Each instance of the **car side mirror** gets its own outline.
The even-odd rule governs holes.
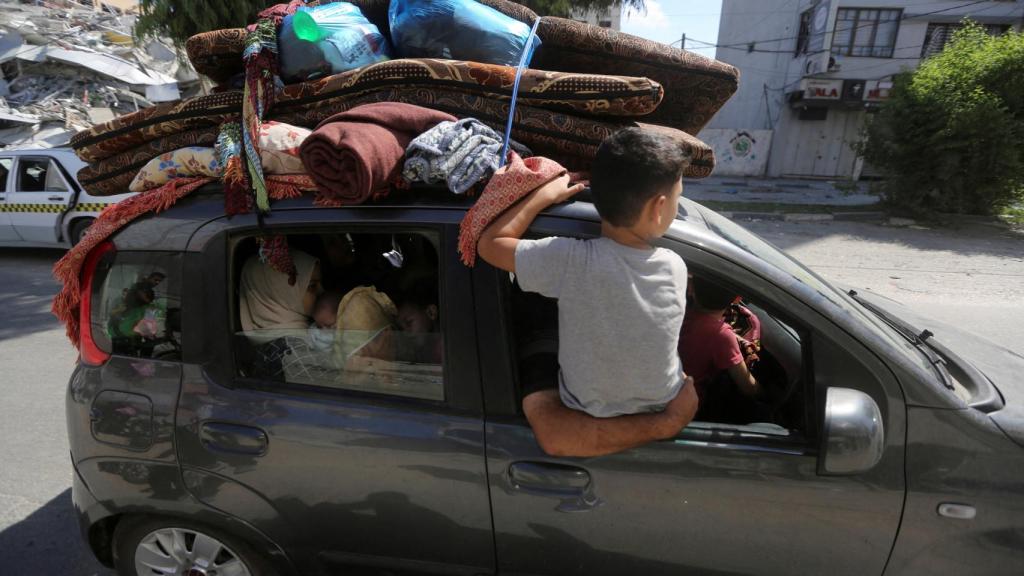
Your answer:
[[[830,386],[827,391],[824,428],[825,438],[825,451],[821,473],[829,475],[849,475],[868,471],[880,461],[884,451],[884,430],[881,412],[877,403],[867,394],[858,390]]]

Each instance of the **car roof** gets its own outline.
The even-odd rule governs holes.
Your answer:
[[[243,226],[243,216],[232,220],[225,216],[222,187],[218,182],[203,187],[165,211],[136,221],[117,234],[113,240],[119,250],[156,250],[179,251],[200,249],[198,245],[189,243],[195,233],[207,223],[221,220],[221,225],[215,228],[232,227],[236,221],[239,226]],[[422,186],[407,192],[393,195],[383,201],[347,209],[400,208],[434,210],[448,210],[464,212],[471,208],[476,199],[465,195],[455,195],[442,188]],[[721,243],[721,239],[709,230],[696,203],[684,198],[670,233],[675,239],[698,244]],[[588,194],[586,190],[570,202],[549,208],[542,215],[577,221],[581,223],[600,224],[600,218]],[[278,201],[274,203],[273,211],[286,211],[307,209],[328,210],[314,205],[314,196],[306,195],[299,198]]]
[[[43,155],[57,155],[62,156],[69,155],[75,155],[74,151],[68,147],[57,147],[53,148],[42,148],[0,149],[0,156],[19,156],[26,155],[30,156]]]

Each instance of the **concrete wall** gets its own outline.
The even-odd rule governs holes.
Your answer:
[[[715,175],[730,176],[763,176],[766,170],[772,138],[772,130],[741,130],[708,128],[702,131],[697,137],[714,148],[716,160]]]

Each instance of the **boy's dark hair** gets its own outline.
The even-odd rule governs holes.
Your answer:
[[[694,299],[699,306],[707,310],[720,310],[728,308],[735,299],[736,294],[705,278],[694,276],[691,280],[693,287]]]
[[[602,219],[615,226],[630,226],[636,222],[644,206],[650,199],[662,194],[682,177],[683,171],[690,159],[682,145],[672,137],[650,130],[638,128],[626,128],[618,131],[604,140],[597,151],[591,175],[591,190],[595,205]]]

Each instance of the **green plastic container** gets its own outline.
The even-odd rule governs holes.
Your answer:
[[[309,42],[318,42],[322,39],[323,33],[313,17],[309,12],[302,10],[294,12],[292,23],[295,34],[301,40]]]

